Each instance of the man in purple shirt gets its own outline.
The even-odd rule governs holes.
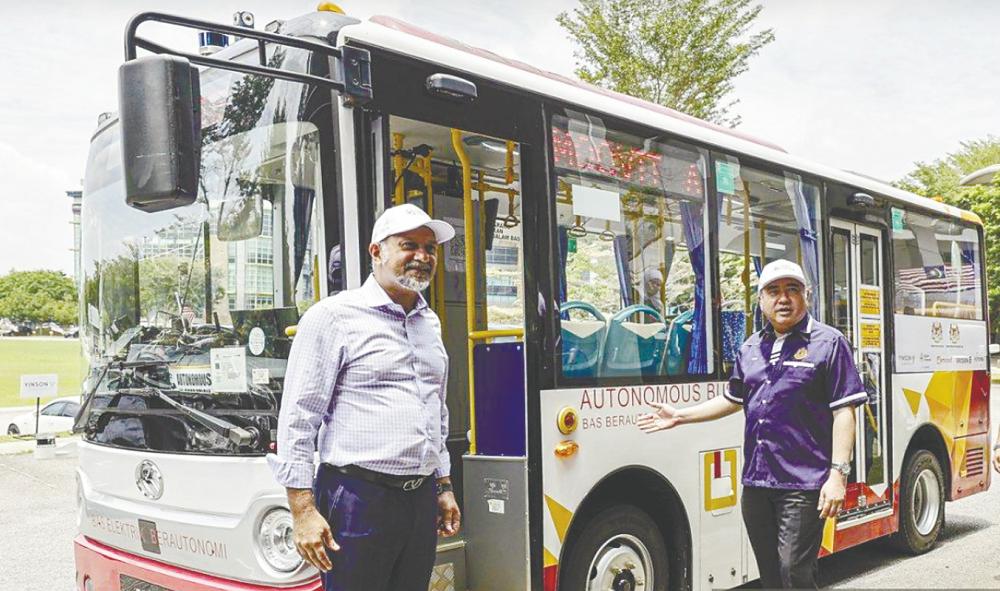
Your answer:
[[[816,588],[817,563],[824,518],[835,517],[843,503],[855,433],[854,408],[868,398],[854,362],[850,344],[840,332],[812,318],[807,312],[806,281],[800,265],[779,259],[762,268],[758,289],[760,307],[770,324],[747,339],[738,352],[727,393],[692,407],[678,409],[666,404],[653,404],[657,412],[641,416],[638,426],[647,433],[724,417],[743,409],[745,416],[742,512],[764,588]]]
[[[449,425],[445,400],[448,360],[441,338],[439,321],[420,293],[428,287],[436,267],[438,245],[454,237],[454,229],[444,221],[434,220],[412,204],[388,208],[375,223],[369,248],[374,272],[360,288],[344,291],[317,303],[301,318],[289,357],[278,425],[277,453],[267,456],[276,479],[286,489],[293,520],[293,542],[304,560],[321,571],[326,591],[426,591],[436,555],[436,535],[453,536],[460,528],[460,514],[450,482],[450,458],[445,444]],[[314,466],[317,451],[321,465]]]

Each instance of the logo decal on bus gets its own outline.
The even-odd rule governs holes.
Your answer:
[[[164,487],[162,475],[158,467],[152,462],[148,460],[143,460],[137,467],[135,471],[135,480],[138,490],[146,497],[152,500],[157,500],[162,496]]]

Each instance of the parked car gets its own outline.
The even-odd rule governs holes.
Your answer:
[[[39,433],[52,433],[68,431],[72,429],[75,417],[80,406],[79,397],[64,397],[52,401],[42,406],[38,418]],[[36,418],[36,411],[32,411],[19,415],[12,419],[7,428],[7,435],[20,435],[35,434]]]

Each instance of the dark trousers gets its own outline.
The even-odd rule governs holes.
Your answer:
[[[754,551],[760,574],[761,587],[765,589],[786,588],[817,589],[818,553],[822,538],[823,524],[817,509],[819,491],[807,491],[744,487],[742,501],[742,511],[747,533]]]
[[[426,591],[435,559],[437,532],[437,503],[433,478],[429,478],[415,491],[403,491],[338,473],[329,466],[321,465],[313,488],[317,507],[329,523],[335,540],[340,546],[339,552],[327,551],[334,569],[321,575],[325,591]]]

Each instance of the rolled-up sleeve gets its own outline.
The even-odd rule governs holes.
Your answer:
[[[723,391],[723,395],[728,401],[743,406],[745,398],[745,390],[744,373],[741,364],[741,360],[744,348],[741,347],[735,359],[727,389]]]
[[[349,340],[342,332],[343,323],[338,323],[334,311],[324,306],[316,305],[309,309],[299,322],[288,360],[278,424],[277,453],[268,455],[267,460],[278,483],[287,488],[311,488],[315,473],[314,461],[319,427],[330,406],[336,382],[343,360],[345,343]]]
[[[832,348],[827,368],[827,384],[830,409],[836,409],[847,405],[858,406],[867,401],[868,396],[861,378],[856,367],[849,342],[843,336],[839,336]]]

